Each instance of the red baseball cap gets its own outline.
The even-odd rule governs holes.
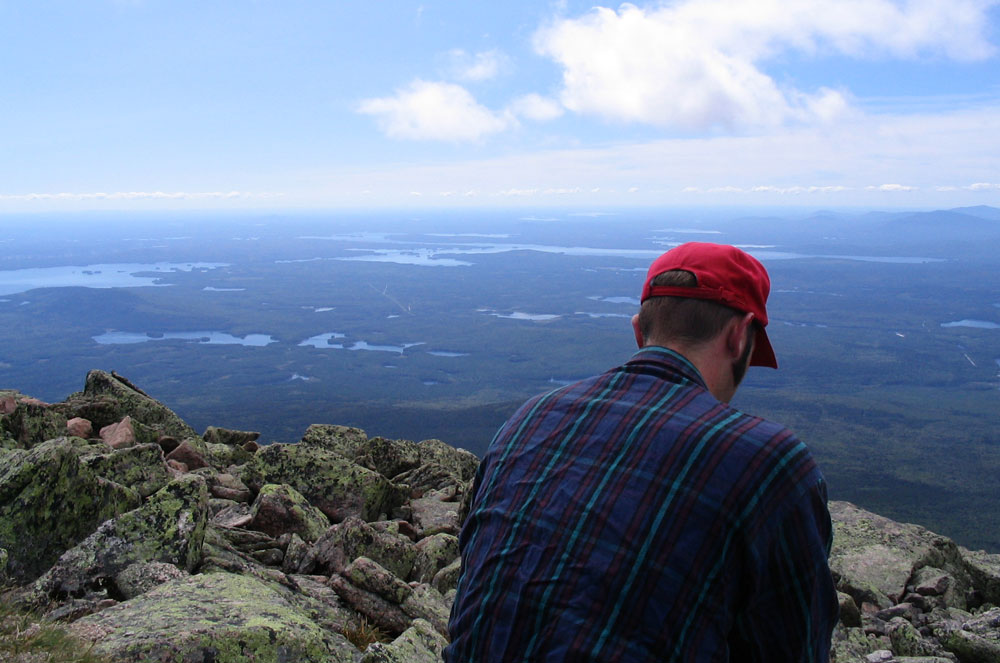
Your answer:
[[[652,296],[670,296],[711,300],[745,313],[753,313],[757,322],[755,346],[749,365],[777,368],[777,361],[765,330],[768,321],[766,303],[770,288],[770,282],[767,272],[760,262],[745,252],[733,246],[698,242],[689,242],[681,245],[665,253],[654,261],[648,271],[641,295],[641,302]],[[697,285],[693,287],[669,286],[651,286],[652,281],[661,274],[673,270],[685,270],[695,275]]]

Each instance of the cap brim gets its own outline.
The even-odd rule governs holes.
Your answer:
[[[750,366],[762,366],[778,369],[778,364],[773,349],[764,328],[758,324],[756,328],[755,346],[750,361]]]

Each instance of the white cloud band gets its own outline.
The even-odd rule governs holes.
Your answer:
[[[69,201],[100,200],[116,201],[121,200],[168,200],[209,199],[280,198],[285,194],[279,193],[253,193],[236,191],[222,192],[157,192],[90,192],[78,193],[70,192],[48,193],[0,194],[0,201],[64,200]]]

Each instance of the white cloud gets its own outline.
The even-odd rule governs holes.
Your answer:
[[[895,192],[905,192],[916,191],[919,187],[897,184],[884,184],[876,186],[870,186],[866,187],[866,190],[874,191]]]
[[[560,117],[564,112],[562,106],[554,100],[532,93],[520,97],[514,100],[508,107],[509,112],[517,116],[537,121],[547,121]]]
[[[986,13],[994,0],[708,0],[685,0],[646,9],[624,3],[617,11],[599,7],[578,18],[558,19],[535,33],[536,51],[557,61],[563,69],[562,105],[573,111],[609,118],[691,130],[759,128],[797,122],[831,121],[849,106],[844,93],[826,88],[810,93],[779,86],[761,67],[768,59],[791,49],[808,54],[836,54],[854,57],[912,57],[928,54],[963,60],[985,59],[995,52],[985,35],[988,22]]]
[[[461,49],[455,49],[448,52],[451,74],[459,80],[475,82],[492,79],[509,67],[509,60],[506,55],[497,50],[493,50],[471,54]]]
[[[838,185],[797,185],[791,186],[757,185],[748,187],[730,186],[703,188],[691,186],[685,187],[681,192],[704,194],[704,193],[773,194],[787,195],[840,193],[854,191],[853,187]],[[880,190],[893,190],[869,185],[865,190],[873,191]]]
[[[1000,183],[992,183],[979,182],[969,185],[966,189],[973,191],[1000,191]]]
[[[526,189],[512,188],[499,191],[497,195],[508,197],[516,197],[533,196],[540,192],[536,188]]]
[[[283,197],[282,193],[255,193],[235,191],[223,192],[169,192],[156,191],[152,192],[73,192],[13,194],[0,194],[0,200],[17,200],[21,201],[42,200],[82,201],[87,200],[122,201],[133,200],[195,200],[218,199],[255,198],[265,199]]]
[[[888,56],[908,58],[923,54],[940,55],[960,60],[975,60],[988,57],[996,51],[986,38],[989,8],[997,3],[993,0],[754,0],[684,0],[673,7],[651,12],[655,17],[693,30],[712,45],[744,59],[759,59],[790,48],[808,53],[831,52],[857,57]]]
[[[384,132],[390,137],[403,139],[460,141],[475,140],[506,129],[514,123],[513,118],[496,113],[479,104],[465,88],[451,83],[422,81],[417,79],[407,88],[397,91],[395,96],[364,100],[358,107],[359,112],[375,116]]]

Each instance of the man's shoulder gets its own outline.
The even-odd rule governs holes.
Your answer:
[[[733,431],[738,431],[734,447],[735,454],[762,473],[772,474],[777,480],[797,485],[805,490],[824,481],[810,449],[792,430],[781,424],[759,416],[748,414],[735,408],[730,408],[732,417],[729,428]]]
[[[738,408],[727,405],[730,421],[730,427],[739,430],[743,439],[756,444],[778,445],[783,448],[792,447],[803,444],[793,431],[781,423],[756,415],[746,412]]]

